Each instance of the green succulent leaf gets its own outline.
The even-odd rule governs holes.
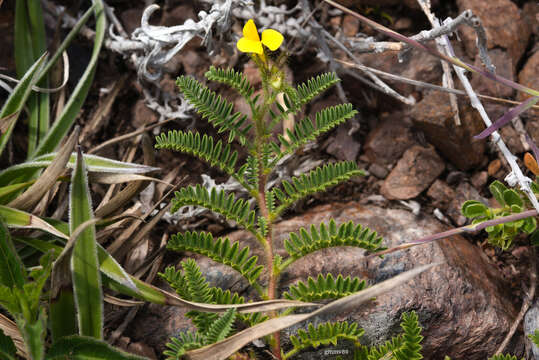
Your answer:
[[[482,203],[478,201],[474,200],[467,200],[467,201],[463,203],[461,210],[464,216],[468,218],[473,218],[481,216],[488,216],[488,207]]]
[[[507,205],[512,207],[516,205],[520,208],[524,207],[524,203],[520,196],[515,190],[511,189],[508,189],[503,192],[503,197],[504,201]]]
[[[504,184],[497,180],[496,180],[489,185],[489,189],[491,193],[493,196],[501,206],[505,206],[504,193],[507,189],[507,188]]]

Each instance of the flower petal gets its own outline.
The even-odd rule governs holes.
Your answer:
[[[262,32],[262,44],[263,44],[268,47],[271,51],[274,51],[279,48],[282,43],[284,39],[283,35],[277,31],[272,29],[267,29]]]
[[[249,19],[245,25],[244,24],[243,33],[244,37],[250,40],[260,42],[260,39],[257,28],[253,20],[251,18],[250,21]]]
[[[241,52],[250,53],[256,53],[260,55],[264,53],[263,52],[262,43],[259,41],[255,41],[242,37],[237,43],[237,47]]]

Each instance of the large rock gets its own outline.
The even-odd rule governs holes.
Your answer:
[[[466,170],[475,167],[484,160],[485,140],[474,140],[473,136],[481,132],[484,128],[483,123],[476,110],[467,105],[459,104],[459,113],[461,121],[461,126],[455,126],[454,116],[454,112],[450,104],[449,95],[436,92],[430,92],[417,104],[411,109],[410,114],[416,127],[424,133],[428,141],[432,144],[448,159],[461,170]]]
[[[395,167],[383,183],[381,190],[382,195],[389,199],[411,199],[417,196],[424,190],[442,173],[445,168],[445,164],[432,147],[426,148],[416,145],[406,151]]]
[[[379,343],[388,339],[398,331],[401,313],[414,310],[418,313],[425,338],[423,342],[423,353],[426,359],[441,359],[445,354],[455,359],[484,359],[493,353],[502,340],[516,313],[510,297],[504,292],[508,288],[495,268],[489,263],[481,250],[461,237],[457,237],[387,255],[383,259],[377,258],[366,260],[363,250],[351,247],[326,249],[309,255],[297,261],[281,275],[280,293],[299,280],[305,281],[308,276],[331,273],[361,277],[374,284],[421,265],[436,262],[444,262],[439,266],[381,296],[367,306],[359,307],[357,311],[337,316],[333,320],[357,321],[366,331],[364,340],[369,343]],[[407,211],[375,207],[364,207],[355,201],[344,204],[330,204],[316,207],[306,214],[276,224],[274,228],[276,253],[287,256],[282,244],[290,232],[334,219],[338,224],[351,221],[365,225],[376,231],[385,238],[384,246],[392,247],[431,234],[447,230],[444,226],[432,217],[424,215],[417,217]],[[127,334],[134,341],[146,340],[149,345],[162,349],[167,338],[191,327],[184,316],[185,310],[151,305],[148,310],[136,318]],[[199,263],[214,284],[224,285],[222,279],[227,277],[228,286],[233,287],[242,281],[236,273],[235,278],[229,278],[230,272],[227,267],[208,261],[203,261]],[[250,247],[263,260],[261,248],[249,233],[238,231],[228,237]],[[288,338],[298,327],[283,332],[282,341],[285,347],[289,345]],[[319,357],[310,353],[303,358],[315,359]],[[512,346],[513,353],[519,355],[519,347]],[[328,319],[314,319],[315,323]]]
[[[460,12],[470,9],[481,21],[485,29],[487,37],[487,45],[488,49],[499,47],[507,50],[512,60],[513,67],[515,68],[526,48],[531,32],[529,24],[525,22],[522,15],[516,4],[509,0],[492,0],[488,1],[480,0],[457,0],[457,4]],[[472,28],[465,26],[458,29],[465,45],[467,53],[471,58],[475,58],[477,52],[475,31]]]
[[[477,73],[473,73],[471,84],[475,92],[479,94],[494,96],[504,98],[508,98],[512,97],[514,90],[510,87],[486,78]],[[515,68],[512,59],[506,51],[499,49],[493,49],[488,51],[488,54],[493,64],[496,68],[496,74],[512,81],[515,81]],[[480,59],[479,55],[477,55],[475,61],[475,65],[481,67],[483,66]]]

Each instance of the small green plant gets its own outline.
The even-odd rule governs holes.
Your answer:
[[[474,200],[468,200],[462,206],[462,211],[463,215],[472,220],[472,224],[478,224],[485,221],[497,219],[522,212],[528,208],[530,204],[525,195],[520,191],[508,188],[499,181],[496,180],[489,185],[489,190],[500,206],[496,208],[489,207],[481,202]],[[535,217],[527,217],[527,218],[486,227],[489,243],[506,251],[511,245],[515,237],[520,233],[532,234],[537,229],[537,223]],[[533,183],[532,189],[539,194],[537,183]]]
[[[246,191],[254,201],[254,207],[246,200],[224,191],[208,190],[199,185],[186,187],[176,192],[172,204],[172,212],[186,205],[202,206],[233,221],[253,235],[264,250],[265,257],[261,259],[251,254],[250,249],[226,238],[215,238],[208,232],[189,232],[173,235],[167,245],[168,249],[180,252],[188,251],[204,255],[235,270],[242,275],[263,301],[282,298],[306,301],[341,298],[365,288],[365,282],[357,278],[344,277],[340,274],[317,274],[317,280],[311,278],[290,287],[289,293],[279,294],[279,279],[281,274],[297,260],[321,249],[337,246],[354,246],[374,252],[382,249],[382,238],[370,229],[350,223],[338,225],[332,220],[328,223],[291,233],[284,243],[287,256],[283,258],[275,254],[272,228],[278,217],[296,201],[363,174],[354,162],[331,163],[268,189],[267,180],[279,160],[357,114],[351,104],[344,104],[320,110],[313,119],[307,117],[297,123],[293,130],[286,130],[286,136],[272,137],[272,129],[290,114],[295,114],[321,93],[339,81],[336,75],[331,73],[320,75],[296,87],[288,83],[283,72],[284,54],[275,57],[264,49],[263,45],[273,51],[281,45],[284,37],[274,30],[265,30],[260,38],[253,21],[249,20],[242,31],[244,36],[238,43],[238,50],[249,53],[257,66],[262,80],[261,94],[257,94],[243,74],[232,69],[223,70],[211,67],[205,76],[210,80],[225,84],[236,90],[250,107],[251,114],[234,113],[232,104],[193,78],[182,76],[178,78],[177,85],[188,101],[221,133],[226,133],[227,141],[217,140],[206,134],[178,131],[171,131],[156,137],[156,148],[176,150],[199,157],[234,178]],[[228,312],[221,316],[192,310],[188,315],[197,327],[198,332],[185,334],[169,343],[168,357],[175,360],[187,351],[215,341],[235,330],[230,326],[235,320],[251,326],[268,319],[260,314],[246,315]],[[243,303],[244,299],[237,294],[208,286],[194,260],[182,262],[183,272],[169,267],[162,275],[182,298],[202,303],[229,304]],[[291,338],[294,348],[286,354],[281,350],[279,332],[275,333],[270,340],[273,355],[278,358],[288,358],[305,347],[333,343],[341,339],[356,340],[363,332],[354,324],[331,322],[315,327],[309,324],[308,331]],[[238,153],[228,144],[235,140],[245,147],[248,157],[240,164]],[[219,336],[212,336],[213,326],[220,323]],[[277,102],[278,94],[283,94],[284,103]],[[271,317],[280,316],[274,312]]]

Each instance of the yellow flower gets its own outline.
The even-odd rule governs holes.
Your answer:
[[[241,52],[250,53],[255,53],[259,55],[263,55],[263,49],[262,44],[269,48],[272,52],[279,48],[283,41],[283,35],[277,31],[272,29],[267,29],[262,32],[262,39],[261,41],[254,21],[251,18],[245,25],[243,29],[243,36],[237,43],[237,47]]]

